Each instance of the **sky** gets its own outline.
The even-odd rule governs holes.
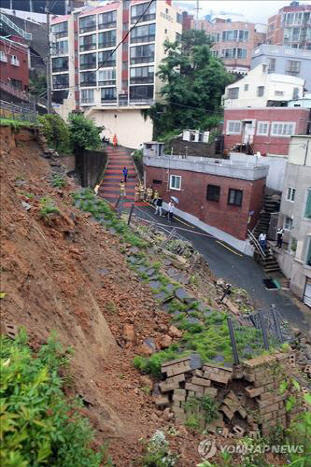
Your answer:
[[[199,5],[201,9],[198,17],[203,17],[204,15],[209,14],[212,9],[214,13],[218,13],[221,11],[230,13],[243,14],[245,20],[257,23],[267,23],[267,19],[274,14],[281,8],[290,4],[290,0],[285,1],[281,0],[199,0]],[[196,0],[179,0],[173,3],[178,3],[180,7],[188,11],[192,14],[196,14],[195,10],[197,2]],[[310,4],[310,2],[300,1],[300,4]],[[189,11],[190,7],[195,9],[193,11]],[[240,18],[232,16],[232,19],[238,19]]]

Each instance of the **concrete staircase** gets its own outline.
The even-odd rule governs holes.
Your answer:
[[[108,163],[103,180],[100,185],[98,192],[99,196],[114,204],[117,200],[120,194],[120,181],[123,180],[123,168],[127,166],[128,172],[127,181],[125,185],[126,193],[126,197],[122,207],[130,207],[134,200],[135,192],[135,184],[139,181],[131,155],[131,151],[127,148],[108,146],[104,149],[107,151],[108,159]],[[136,205],[144,205],[144,202],[137,202]]]

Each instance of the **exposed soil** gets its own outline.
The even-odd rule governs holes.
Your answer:
[[[137,349],[146,337],[153,337],[157,343],[170,318],[163,312],[158,312],[150,289],[139,282],[135,273],[128,268],[118,238],[108,233],[90,219],[89,215],[82,213],[72,206],[70,193],[78,189],[74,182],[68,179],[68,185],[61,189],[53,188],[50,183],[51,168],[48,162],[40,156],[42,152],[29,131],[23,130],[14,136],[9,128],[1,127],[1,228],[1,289],[6,295],[2,303],[1,321],[26,327],[32,346],[37,346],[46,341],[52,330],[56,330],[59,339],[66,346],[72,346],[74,350],[71,368],[74,390],[84,398],[86,412],[99,433],[99,442],[108,441],[110,454],[117,466],[132,465],[142,452],[141,438],[147,438],[157,430],[169,425],[161,412],[156,410],[151,396],[145,393],[150,380],[142,375],[131,365]],[[179,465],[188,466],[196,465],[199,460],[197,452],[198,438],[181,429],[177,436],[172,437],[172,445],[181,457]],[[40,201],[41,197],[50,197],[60,209],[60,214],[50,215],[48,221],[40,215]],[[32,205],[29,211],[22,206],[23,201]]]

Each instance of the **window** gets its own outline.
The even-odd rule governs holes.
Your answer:
[[[219,201],[220,193],[220,186],[210,185],[208,185],[207,188],[207,200],[215,201],[217,202]]]
[[[116,31],[114,28],[114,30],[102,32],[103,33],[99,33],[98,38],[98,48],[103,48],[112,47],[116,45]]]
[[[154,62],[155,46],[154,44],[147,44],[149,45],[144,45],[132,47],[130,49],[130,64],[147,63]]]
[[[237,99],[239,96],[239,87],[234,87],[236,88],[229,88],[228,91],[228,99]]]
[[[134,5],[131,9],[131,21],[132,23],[136,22],[141,16],[140,22],[149,21],[155,19],[156,15],[156,2],[154,2],[149,6],[151,7],[147,8],[148,4],[149,3],[143,3],[138,5]]]
[[[18,59],[16,55],[12,55],[11,58],[11,64],[15,66],[19,66],[20,65],[20,61]]]
[[[0,51],[0,61],[5,62],[7,62],[7,58],[5,53],[1,50]]]
[[[244,91],[248,91],[249,89],[249,84],[245,84],[244,87]]]
[[[227,134],[240,134],[241,132],[241,122],[239,121],[229,121],[231,120],[227,121]]]
[[[117,19],[117,11],[115,10],[116,11],[107,12],[99,15],[98,22],[98,29],[105,29],[112,28],[116,27]]]
[[[54,90],[59,89],[65,89],[69,87],[69,75],[67,74],[61,74],[59,75],[53,75],[52,79],[53,81],[53,88]]]
[[[113,85],[115,84],[116,80],[116,73],[115,69],[106,69],[104,70],[99,70],[98,73],[98,86]]]
[[[96,52],[92,53],[89,53],[80,55],[80,69],[83,70],[88,69],[92,69],[96,68],[97,64],[96,63]]]
[[[151,42],[155,40],[155,33],[156,27],[155,29],[155,24],[151,24],[147,25],[139,26],[132,30],[131,35],[131,42],[133,43],[146,42]]]
[[[56,38],[59,38],[68,36],[68,22],[66,21],[51,26],[52,32],[52,34],[54,34]]]
[[[286,230],[291,230],[293,226],[293,219],[287,216],[286,215],[284,219],[283,228]]]
[[[80,37],[80,51],[94,50],[97,47],[96,42],[96,34],[93,34],[91,35]]]
[[[92,72],[93,71],[90,71],[86,72],[80,73],[80,85],[83,86],[96,86],[96,73]]]
[[[228,204],[231,205],[240,206],[242,205],[243,191],[241,190],[233,189],[229,189],[228,198]]]
[[[268,72],[270,73],[275,72],[276,66],[276,59],[274,58],[269,58],[268,61]]]
[[[80,33],[83,33],[95,30],[96,28],[96,15],[91,15],[93,16],[88,16],[80,18],[79,24],[80,28],[79,29]]]
[[[183,23],[183,15],[179,13],[176,13],[176,21],[181,24]]]
[[[151,183],[158,185],[162,184],[162,180],[153,180],[153,182]]]
[[[257,89],[257,97],[260,97],[264,95],[264,88],[265,90],[264,86],[258,86]]]
[[[59,57],[57,58],[53,58],[52,61],[52,72],[55,72],[68,71],[68,57]]]
[[[238,48],[237,51],[237,58],[244,59],[248,58],[247,57],[247,50],[245,49]]]
[[[130,86],[130,100],[133,102],[139,102],[143,103],[152,101],[153,99],[154,87],[149,85],[145,85],[147,86]]]
[[[111,87],[107,88],[102,88],[101,91],[101,102],[104,103],[112,103],[116,102],[117,98],[116,88],[114,87]]]
[[[52,45],[52,52],[51,50],[52,55],[57,55],[68,54],[68,40],[64,40],[62,41],[54,42]]]
[[[285,198],[289,201],[292,201],[293,202],[295,198],[295,195],[296,189],[291,187],[288,187],[287,192],[287,198]]]
[[[264,122],[259,121],[257,125],[257,135],[260,136],[267,136],[269,133],[269,126],[270,124],[271,123],[262,121]]]
[[[275,96],[283,96],[284,94],[284,92],[283,91],[275,90]]]
[[[308,246],[306,258],[306,265],[311,266],[311,237],[309,237],[308,242]]]
[[[181,190],[181,176],[174,175],[170,175],[170,189]]]
[[[103,51],[98,53],[98,66],[103,67],[111,67],[116,65],[116,52],[112,50],[106,50],[108,51]]]
[[[296,124],[293,122],[288,123],[278,122],[273,122],[272,125],[271,136],[283,136],[287,137],[293,135],[295,132],[295,128]]]
[[[298,99],[299,97],[299,88],[294,88],[293,91],[293,99]]]
[[[154,79],[154,67],[152,66],[146,66],[144,67],[139,67],[131,68],[130,71],[130,83],[132,84],[147,83],[153,83]]]
[[[81,90],[81,103],[84,104],[89,104],[94,103],[94,89],[83,89],[85,90]]]
[[[301,62],[300,61],[292,60],[287,60],[286,63],[286,74],[292,75],[294,76],[299,75],[301,66]]]
[[[305,212],[305,218],[310,219],[311,219],[311,189],[310,187],[307,191],[307,196]]]

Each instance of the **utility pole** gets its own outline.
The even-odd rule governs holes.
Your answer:
[[[309,140],[307,140],[305,148],[306,149],[305,154],[304,160],[304,164],[305,166],[307,162],[308,150],[309,144]]]
[[[197,0],[196,3],[196,28],[198,31],[199,27],[199,10],[201,9],[199,5],[199,0]]]
[[[51,86],[51,57],[50,36],[50,0],[46,0],[46,4],[47,32],[47,37],[48,49],[46,66],[47,74],[47,109],[49,114],[52,113],[52,107]]]

